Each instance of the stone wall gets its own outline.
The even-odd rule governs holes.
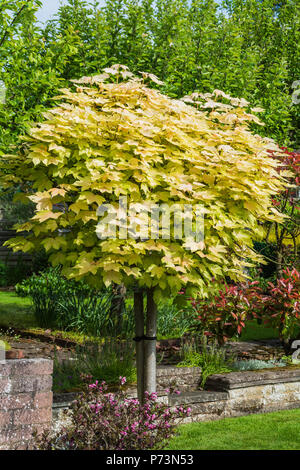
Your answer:
[[[227,417],[234,417],[257,413],[263,413],[296,408],[300,408],[300,369],[286,369],[284,370],[275,369],[266,371],[236,372],[225,374],[218,374],[210,376],[206,383],[205,388],[208,390],[185,393],[178,396],[173,395],[169,396],[169,405],[188,404],[191,408],[191,416],[185,421],[206,421],[219,419]]]
[[[18,360],[8,360],[0,364],[0,449],[23,449],[30,448],[32,440],[32,433],[35,428],[39,432],[51,427],[52,417],[52,378],[53,364],[51,360],[43,359],[22,359]]]
[[[191,409],[191,415],[184,420],[184,422],[199,421],[210,421],[228,417],[236,417],[256,413],[263,413],[287,409],[300,408],[300,368],[263,370],[259,371],[236,372],[212,375],[208,379],[204,390],[199,390],[200,368],[178,368],[170,366],[159,366],[157,370],[157,379],[159,400],[167,403],[171,406],[188,405]],[[65,394],[62,398],[62,402],[54,403],[54,429],[58,430],[66,422],[67,416],[63,414],[63,410],[69,408],[71,401],[75,399],[74,394]],[[166,394],[165,390],[173,387],[182,391],[181,395]],[[132,397],[136,395],[136,387],[130,387],[127,394]]]
[[[201,368],[197,367],[181,367],[169,366],[157,366],[157,391],[162,392],[166,390],[171,388],[181,391],[181,392],[195,390],[199,387],[199,384],[201,376]]]

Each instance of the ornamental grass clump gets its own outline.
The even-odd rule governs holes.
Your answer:
[[[115,393],[108,393],[106,384],[96,382],[87,386],[87,388],[73,404],[71,410],[70,424],[58,431],[54,435],[47,431],[39,438],[35,432],[35,448],[41,450],[136,450],[161,449],[165,447],[171,437],[175,434],[177,424],[190,413],[191,409],[181,406],[171,409],[165,404],[158,401],[155,393],[150,394],[146,392],[143,406],[137,399],[127,397],[123,387],[126,382],[126,377],[120,377],[120,389]]]

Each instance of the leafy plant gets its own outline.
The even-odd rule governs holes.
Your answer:
[[[266,233],[266,241],[270,241],[274,243],[276,248],[276,259],[274,259],[278,277],[282,277],[283,266],[290,267],[299,262],[298,250],[300,243],[300,153],[294,152],[289,152],[284,146],[280,152],[269,151],[273,158],[279,161],[278,172],[289,171],[289,176],[288,180],[289,184],[283,191],[273,198],[273,204],[281,213],[285,213],[288,217],[284,223],[274,222],[266,224],[267,228]],[[291,260],[291,254],[293,259]]]
[[[0,106],[0,150],[6,153],[10,144],[15,145],[30,121],[42,118],[42,113],[49,105],[51,97],[57,95],[58,89],[67,86],[67,79],[98,73],[102,68],[115,63],[124,63],[135,72],[142,70],[156,74],[160,79],[165,81],[164,92],[170,96],[178,98],[194,90],[209,92],[217,88],[231,94],[251,100],[253,105],[264,107],[265,135],[271,136],[281,143],[295,142],[293,148],[299,148],[299,106],[293,102],[294,84],[299,78],[299,13],[297,1],[288,0],[280,4],[274,0],[228,0],[222,3],[211,1],[194,0],[190,2],[162,0],[141,1],[129,0],[107,0],[99,5],[81,0],[70,0],[61,5],[55,17],[44,25],[38,24],[35,15],[39,1],[10,0],[0,11],[0,77],[5,82],[7,93],[5,106]],[[22,15],[16,14],[22,8]]]
[[[157,320],[157,328],[161,337],[176,338],[181,337],[188,332],[190,328],[193,323],[193,317],[188,309],[184,308],[180,308],[174,303],[172,298],[171,300],[159,303],[158,307]]]
[[[71,423],[53,435],[45,431],[41,438],[36,436],[36,449],[43,450],[132,450],[163,449],[175,433],[177,424],[190,413],[190,408],[181,407],[169,408],[166,404],[158,402],[156,393],[150,394],[146,393],[145,401],[142,406],[137,399],[127,397],[121,388],[117,393],[107,393],[107,387],[103,381],[100,385],[97,381],[89,386],[72,405],[71,412]],[[121,387],[126,383],[126,377],[120,376]]]
[[[36,150],[20,160],[7,157],[6,173],[2,175],[2,183],[9,186],[18,180],[31,181],[39,191],[28,196],[36,205],[36,215],[27,223],[19,226],[19,230],[30,232],[27,237],[18,237],[6,243],[15,250],[31,251],[41,246],[51,253],[50,260],[53,264],[64,263],[62,274],[80,279],[84,276],[91,283],[98,286],[124,282],[125,286],[154,287],[156,300],[162,295],[176,294],[184,284],[191,292],[207,293],[207,284],[213,275],[219,279],[224,275],[234,278],[243,275],[243,267],[249,263],[244,258],[254,261],[260,260],[250,248],[254,234],[261,231],[256,220],[282,220],[270,203],[270,191],[282,190],[283,183],[276,171],[276,164],[266,153],[271,144],[251,134],[246,123],[259,120],[244,110],[244,102],[240,99],[236,108],[236,118],[231,120],[231,108],[216,119],[209,119],[206,114],[183,102],[173,101],[137,79],[122,65],[106,69],[104,74],[76,81],[77,92],[66,91],[63,97],[66,103],[48,113],[49,123],[43,123],[32,130],[27,144]],[[194,244],[189,241],[158,239],[138,242],[130,237],[123,239],[99,239],[96,234],[97,219],[96,208],[103,202],[116,204],[114,191],[122,187],[121,193],[128,196],[128,204],[143,203],[151,198],[151,202],[159,204],[168,199],[169,203],[185,203],[190,201],[189,191],[191,190],[193,203],[204,207],[206,220],[205,241]],[[239,164],[239,158],[230,158],[231,150],[242,158],[241,142],[224,147],[224,132],[234,135],[243,135],[248,163],[244,166]],[[147,150],[147,158],[157,158],[151,184],[143,150],[136,158],[135,146],[128,147],[128,131],[141,147]],[[97,127],[86,124],[95,118],[100,119],[103,132],[114,130],[107,143],[99,139]],[[118,127],[123,105],[131,114],[126,117],[130,131]],[[74,150],[73,141],[65,129],[74,127],[77,144],[86,151]],[[182,154],[175,154],[172,143],[168,142],[168,134],[176,136],[178,147],[182,146]],[[140,172],[144,183],[128,181],[129,176],[135,171]],[[146,121],[153,131],[151,146],[144,133]],[[216,150],[211,153],[199,144],[199,136]],[[58,148],[55,126],[64,122]],[[167,181],[163,174],[174,169],[173,181]],[[163,112],[144,115],[146,109],[151,110],[153,106]],[[119,163],[110,170],[105,163],[116,159]],[[182,157],[190,169],[182,174]],[[130,81],[106,83],[111,77]],[[55,187],[47,189],[49,179],[55,178]],[[40,141],[45,131],[49,140],[46,145]],[[124,102],[122,106],[111,98],[113,94]],[[72,174],[65,178],[69,165],[73,165]],[[121,247],[127,247],[124,256],[117,254]],[[127,160],[123,154],[125,150],[134,158]],[[249,165],[255,168],[255,177],[248,171]],[[218,165],[213,164],[214,155],[219,154]],[[115,149],[116,141],[122,150],[119,155]],[[204,185],[198,190],[191,189],[200,183]],[[111,115],[108,117],[104,103],[109,107]],[[174,252],[177,256],[170,261],[168,256]],[[172,154],[172,161],[164,158],[168,153]],[[94,159],[95,152],[100,152],[102,157]],[[214,145],[210,140],[211,131],[214,133]],[[144,79],[152,79],[152,75],[144,74]],[[103,107],[98,106],[98,99],[103,100]],[[215,96],[217,101],[220,93],[216,89]],[[230,166],[230,181],[226,173]],[[101,191],[97,190],[99,184],[104,185]],[[86,108],[86,100],[90,101],[90,107]],[[64,230],[64,235],[59,234],[58,230]],[[258,180],[261,190],[257,192]],[[168,121],[168,130],[163,128]],[[157,154],[158,146],[162,153]],[[216,230],[217,220],[220,224]],[[180,129],[176,127],[180,121]]]
[[[106,289],[102,291],[97,291],[80,281],[69,280],[62,276],[60,267],[46,269],[38,275],[34,274],[28,279],[15,286],[16,293],[20,296],[28,296],[32,299],[34,313],[38,323],[41,327],[51,327],[66,331],[71,330],[100,337],[113,334],[125,336],[129,334],[133,334],[132,323],[132,310],[124,308],[122,312],[115,312],[112,305],[113,300],[116,298],[116,294],[110,289]]]
[[[196,315],[194,324],[192,329],[203,333],[204,335],[213,337],[217,340],[219,345],[223,345],[228,339],[235,337],[239,337],[245,325],[250,304],[246,290],[244,285],[237,285],[229,286],[225,285],[223,289],[209,301],[206,299],[192,300],[191,304]]]
[[[262,318],[265,323],[269,324],[278,330],[280,339],[287,355],[289,353],[292,340],[299,334],[300,320],[300,273],[295,269],[289,270],[288,268],[283,271],[283,277],[279,279],[274,283],[269,282],[267,292],[263,292],[256,282],[252,282],[250,288],[252,291],[252,306],[251,310],[254,318]]]
[[[54,391],[59,392],[71,391],[82,387],[82,377],[89,376],[91,380],[104,381],[109,384],[118,384],[120,375],[126,374],[128,384],[136,381],[136,373],[134,361],[134,352],[132,342],[126,341],[119,341],[115,338],[106,338],[101,344],[95,343],[85,343],[83,346],[77,347],[75,354],[69,359],[59,360],[56,353],[54,360],[53,385]]]
[[[147,295],[146,337],[156,338],[156,304],[163,296],[171,297],[185,287],[187,295],[207,296],[212,287],[212,277],[220,281],[226,276],[234,280],[244,278],[244,268],[262,260],[252,249],[253,238],[261,233],[259,221],[280,221],[281,217],[271,204],[270,195],[282,191],[284,180],[276,171],[276,164],[266,151],[270,148],[278,149],[277,145],[251,132],[250,124],[262,124],[256,116],[249,112],[249,103],[245,100],[232,98],[215,89],[208,106],[218,109],[218,113],[197,110],[197,100],[187,97],[180,101],[174,100],[147,86],[145,82],[152,81],[157,87],[164,84],[152,73],[142,73],[140,78],[134,76],[126,66],[116,64],[96,76],[72,80],[76,90],[61,90],[61,104],[47,113],[44,121],[31,130],[24,147],[17,156],[5,155],[5,170],[1,171],[1,184],[6,188],[21,184],[23,198],[36,203],[36,213],[27,223],[17,226],[19,231],[26,231],[29,235],[16,237],[5,243],[14,250],[31,251],[44,247],[50,254],[49,261],[54,265],[63,264],[62,274],[70,278],[85,281],[99,290],[117,283],[134,290],[135,315],[142,321],[137,336],[144,340],[143,296]],[[164,222],[160,220],[155,235],[143,235],[144,224],[139,216],[141,207],[161,206],[166,200],[170,206],[174,204],[199,206],[205,218],[205,241],[196,241],[191,237],[177,237],[174,230],[175,220],[170,222],[170,238],[165,236]],[[107,229],[98,221],[97,210],[104,202],[115,215],[119,196],[126,196],[131,208],[126,223],[126,236],[116,237],[116,231],[124,231],[124,222],[117,216],[114,226]],[[144,381],[140,375],[139,380],[149,388],[154,381],[154,367],[147,367]],[[146,353],[155,361],[155,344],[147,340],[145,344]],[[231,104],[227,106],[218,101],[220,96],[229,100]],[[135,231],[137,219],[140,229]]]
[[[81,283],[68,280],[60,275],[60,267],[46,269],[38,275],[34,274],[15,287],[16,293],[21,296],[28,296],[32,299],[34,315],[40,327],[53,327],[57,325],[59,313],[59,303],[63,298],[67,298],[75,292],[81,293],[89,291],[91,289]]]
[[[177,367],[201,367],[201,387],[205,387],[204,386],[208,377],[213,374],[230,372],[232,370],[231,365],[233,361],[233,355],[227,358],[226,350],[213,343],[209,344],[204,336],[199,346],[198,342],[185,343],[182,350],[183,360],[177,364]]]
[[[125,306],[119,317],[112,309],[112,302],[114,298],[114,294],[110,288],[100,292],[96,292],[92,290],[86,292],[78,291],[70,293],[70,295],[61,297],[57,303],[57,318],[56,323],[58,328],[66,331],[71,330],[75,330],[84,333],[91,334],[95,336],[105,336],[113,333],[120,335],[128,334],[127,328],[128,316],[133,315],[132,312],[125,312]]]

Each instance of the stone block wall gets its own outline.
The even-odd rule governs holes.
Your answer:
[[[201,377],[201,368],[197,367],[187,367],[163,366],[159,365],[157,368],[157,391],[162,392],[168,389],[172,388],[181,392],[195,390],[198,388]]]
[[[235,372],[224,374],[218,374],[210,376],[207,381],[205,386],[206,390],[184,393],[178,396],[169,395],[169,403],[171,406],[185,404],[191,408],[191,416],[185,419],[186,422],[195,421],[206,421],[219,419],[227,417],[236,417],[256,413],[264,413],[282,410],[300,408],[300,369],[288,369],[284,370],[274,369],[272,370],[241,372]]]
[[[32,433],[35,428],[39,433],[51,427],[52,417],[52,381],[53,361],[46,359],[22,359],[18,360],[10,360],[0,363],[0,450],[13,449],[20,450],[30,448],[32,441]]]

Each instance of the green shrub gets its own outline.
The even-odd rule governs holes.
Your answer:
[[[163,302],[158,305],[157,324],[157,328],[160,336],[165,337],[171,337],[175,338],[177,337],[181,337],[187,332],[188,332],[194,321],[194,317],[190,313],[188,310],[179,308],[174,304],[172,298],[166,302]]]
[[[116,295],[111,288],[101,291],[95,291],[91,289],[85,289],[72,292],[67,296],[62,296],[57,305],[58,311],[56,322],[59,329],[68,330],[75,330],[82,333],[91,334],[95,336],[108,336],[112,334],[124,336],[132,335],[134,330],[133,311],[124,304],[120,311],[115,307],[114,302]]]
[[[34,274],[20,284],[16,286],[16,294],[22,296],[28,296],[31,298],[33,305],[33,311],[36,319],[39,326],[44,327],[53,327],[57,326],[57,320],[59,313],[59,301],[72,294],[77,289],[84,286],[79,286],[73,281],[68,281],[61,276],[59,268],[51,268],[38,275]]]
[[[2,287],[6,286],[7,272],[7,267],[4,263],[0,261],[0,287]]]
[[[82,282],[68,280],[60,275],[60,267],[46,269],[38,275],[34,274],[14,287],[17,295],[22,297],[27,296],[31,298],[35,317],[40,327],[51,327],[66,331],[73,330],[86,334],[97,336],[108,336],[115,335],[125,337],[133,337],[135,327],[132,303],[129,299],[123,303],[118,301],[119,295],[115,289],[107,289],[100,291],[96,291]],[[171,299],[158,305],[158,331],[162,337],[180,337],[189,330],[193,318],[188,312],[175,306]]]
[[[134,330],[134,322],[132,309],[124,304],[122,310],[118,311],[113,302],[118,296],[111,288],[100,291],[95,290],[84,283],[80,281],[68,280],[60,274],[60,267],[46,269],[38,275],[34,274],[29,278],[16,286],[16,293],[20,296],[28,296],[32,299],[34,315],[39,326],[44,327],[48,327],[60,329],[65,331],[74,330],[84,334],[88,334],[98,336],[120,335],[125,336],[132,335]]]
[[[182,352],[183,360],[176,367],[201,367],[201,387],[205,387],[204,386],[208,377],[213,374],[224,373],[232,371],[231,365],[234,359],[233,356],[227,358],[225,348],[220,347],[215,343],[208,345],[207,339],[203,337],[200,342],[200,346],[197,339],[189,343],[188,342],[183,345]]]
[[[92,380],[104,381],[109,384],[118,384],[120,376],[126,375],[128,384],[136,381],[136,371],[134,361],[134,345],[132,341],[119,341],[114,338],[106,338],[102,344],[90,343],[83,346],[77,347],[74,357],[67,360],[59,361],[56,354],[54,360],[53,385],[54,391],[59,392],[72,391],[80,388],[83,382],[82,379],[88,376]]]

